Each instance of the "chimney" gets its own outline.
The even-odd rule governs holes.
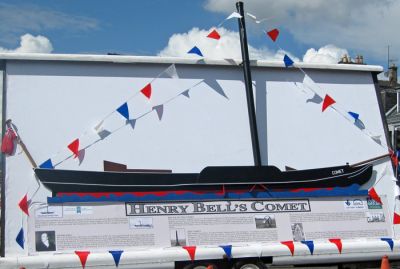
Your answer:
[[[393,63],[389,69],[389,75],[388,73],[389,81],[389,86],[395,88],[397,85],[397,66]]]

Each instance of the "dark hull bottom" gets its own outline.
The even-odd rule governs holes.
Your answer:
[[[35,169],[35,173],[44,186],[55,194],[62,192],[90,193],[101,192],[146,192],[169,191],[220,191],[224,188],[228,191],[252,189],[256,185],[261,185],[268,189],[326,188],[350,186],[354,184],[362,185],[369,180],[372,174],[372,165],[354,167],[342,166],[315,169],[288,171],[281,171],[273,166],[264,166],[260,167],[248,166],[218,167],[207,167],[199,173],[147,173],[125,172],[106,172],[43,169],[39,168]]]

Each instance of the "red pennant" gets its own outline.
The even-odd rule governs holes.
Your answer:
[[[27,194],[25,194],[25,196],[20,200],[19,204],[18,204],[20,208],[25,214],[29,216],[29,212],[28,207],[29,209]]]
[[[322,108],[322,112],[324,112],[327,108],[337,102],[333,99],[327,94],[326,93],[325,99],[324,97]]]
[[[389,149],[390,157],[392,162],[396,169],[396,171],[399,163],[399,161],[397,155],[392,149]]]
[[[342,243],[341,239],[329,239],[330,242],[336,245],[340,254],[341,254],[342,250]]]
[[[79,139],[75,139],[73,142],[68,145],[68,147],[72,152],[74,154],[74,158],[78,157],[79,153]]]
[[[149,99],[150,99],[152,92],[152,88],[150,83],[146,85],[141,91],[141,93],[147,97]]]
[[[393,224],[400,224],[400,215],[395,212],[394,213]]]
[[[291,253],[292,257],[294,254],[294,249],[295,251],[294,242],[292,241],[282,241],[281,244],[286,245],[289,249]]]
[[[7,155],[9,155],[13,154],[14,151],[15,141],[17,137],[17,136],[14,131],[10,128],[7,128],[7,129],[2,140],[1,148],[1,152]]]
[[[279,35],[279,31],[278,29],[274,29],[268,32],[267,33],[267,34],[272,40],[273,41],[275,42],[277,39]]]
[[[79,259],[80,259],[82,267],[84,269],[86,264],[87,259],[90,253],[89,251],[75,251],[75,254],[78,255]]]
[[[368,192],[368,194],[372,199],[381,204],[383,204],[380,197],[379,196],[373,186]]]
[[[219,40],[221,36],[220,35],[216,30],[214,30],[208,34],[207,37],[210,38],[214,39]]]
[[[188,253],[192,261],[194,261],[195,260],[196,246],[183,246],[182,248],[186,250]]]

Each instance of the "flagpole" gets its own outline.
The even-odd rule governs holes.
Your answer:
[[[238,18],[241,47],[243,65],[244,77],[246,92],[247,104],[251,135],[254,161],[255,166],[261,166],[261,157],[259,143],[257,128],[255,108],[254,101],[250,65],[248,49],[247,38],[245,24],[244,13],[243,2],[236,2],[236,7],[238,12],[241,16],[241,18]]]

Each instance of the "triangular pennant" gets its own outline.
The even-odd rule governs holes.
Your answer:
[[[46,169],[54,169],[54,165],[52,163],[51,159],[49,159],[47,160],[41,164],[40,163],[39,168]]]
[[[196,246],[183,246],[182,248],[186,250],[187,251],[189,255],[191,260],[193,261],[195,260]]]
[[[322,112],[324,112],[327,108],[337,102],[333,99],[327,94],[326,94],[324,99],[323,101],[322,108]]]
[[[127,120],[129,120],[129,112],[128,105],[126,102],[123,104],[118,108],[117,107],[117,112],[118,112]]]
[[[223,249],[226,255],[228,260],[231,259],[232,255],[232,245],[221,245],[220,247]]]
[[[123,252],[122,250],[117,250],[119,251],[109,251],[109,252],[113,257],[116,267],[118,267],[120,260],[121,256]]]
[[[336,245],[338,250],[341,255],[342,251],[342,243],[341,239],[335,238],[333,239],[329,239],[329,243],[330,242]]]
[[[79,258],[83,269],[85,268],[86,262],[88,257],[90,253],[90,251],[75,251],[75,253]]]
[[[195,46],[186,53],[191,54],[195,54],[199,56],[203,57],[203,55],[199,48],[196,46]]]
[[[68,145],[68,147],[74,155],[74,159],[75,158],[79,155],[79,139],[76,139]]]
[[[280,243],[288,247],[290,251],[292,256],[294,255],[295,245],[294,247],[294,242],[292,241],[283,241]]]
[[[388,243],[391,250],[392,251],[393,251],[394,243],[394,241],[390,238],[381,238],[381,240],[386,242]]]
[[[267,34],[271,39],[271,40],[275,42],[277,39],[279,35],[279,30],[275,28],[275,29],[272,30],[267,32]]]
[[[380,204],[382,204],[382,200],[381,199],[377,193],[374,187],[373,187],[368,191],[368,195],[374,200]]]
[[[242,18],[242,17],[239,13],[235,12],[234,12],[228,16],[225,20],[228,20],[234,18]]]
[[[144,88],[142,88],[140,92],[149,99],[150,99],[152,92],[152,90],[151,83],[147,84]]]
[[[173,64],[169,66],[164,72],[165,73],[172,78],[175,79],[179,78],[175,65],[176,64]]]
[[[283,62],[284,60],[285,67],[289,67],[293,65],[294,63],[294,62],[286,53],[284,56]]]
[[[16,241],[21,248],[24,249],[24,233],[23,228],[21,228],[16,238]]]
[[[104,120],[101,120],[98,124],[94,126],[94,130],[97,132],[102,129],[102,126],[104,122]]]
[[[153,110],[155,110],[160,121],[162,118],[164,109],[164,105],[162,104],[160,105],[155,106],[154,105]]]
[[[128,123],[130,125],[132,129],[135,129],[136,121],[136,119],[129,119],[131,120],[127,121],[127,125]]]
[[[20,200],[19,204],[18,204],[20,208],[25,214],[29,216],[29,206],[27,194],[25,194],[23,198]]]
[[[393,224],[400,224],[400,215],[395,212],[394,211]]]
[[[210,38],[214,39],[219,40],[221,36],[220,35],[215,29],[206,36],[209,38]]]
[[[358,114],[354,112],[349,111],[348,114],[352,117],[354,118],[355,122],[359,119],[359,114]]]
[[[182,95],[183,95],[188,98],[190,98],[189,91],[189,89],[187,90],[183,92],[182,91]]]
[[[304,241],[306,240],[302,241],[301,242],[301,243],[306,245],[308,248],[311,254],[312,255],[313,255],[314,247],[314,242],[310,240]]]

